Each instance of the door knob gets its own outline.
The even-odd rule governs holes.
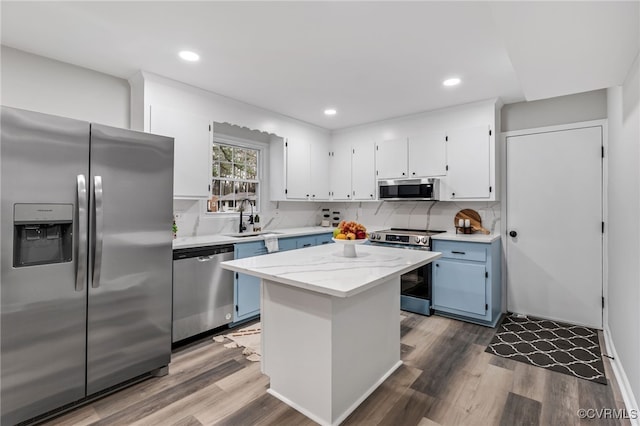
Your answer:
[[[517,232],[512,230],[512,231],[509,232],[509,234],[510,236],[515,238],[516,236],[517,238]]]

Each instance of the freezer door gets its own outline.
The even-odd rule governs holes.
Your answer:
[[[86,193],[78,192],[78,176],[88,177],[89,145],[89,123],[37,113],[2,107],[0,124],[1,212],[1,330],[1,424],[14,424],[85,397],[86,280],[82,277],[87,265],[86,246],[79,248],[79,208],[85,213],[81,221],[86,224],[86,205],[77,205]],[[68,245],[69,229],[59,232],[62,227],[44,222],[68,222],[71,217],[72,250],[56,257],[54,247]],[[14,257],[14,242],[17,238],[20,253]],[[39,222],[31,227],[23,223]]]
[[[173,165],[173,139],[142,133],[91,124],[91,215],[88,312],[87,393],[92,394],[170,363],[171,343]]]

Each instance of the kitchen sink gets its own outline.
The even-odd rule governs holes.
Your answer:
[[[241,233],[225,234],[225,236],[233,237],[238,238],[242,238],[258,236],[268,234],[281,234],[280,232],[266,231],[262,231],[260,232],[245,232]]]

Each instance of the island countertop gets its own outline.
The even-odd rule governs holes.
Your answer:
[[[318,246],[260,256],[221,262],[223,268],[286,284],[291,286],[338,297],[349,297],[362,292],[388,280],[392,276],[403,274],[428,263],[440,257],[442,253],[417,250],[401,250],[394,248],[366,245],[356,245],[357,258],[348,258],[343,256],[343,246],[338,243]]]

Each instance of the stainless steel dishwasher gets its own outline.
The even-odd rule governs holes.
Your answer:
[[[232,322],[233,316],[234,282],[232,271],[221,269],[220,262],[234,259],[234,245],[228,245],[214,246],[180,249],[173,250],[173,328],[172,341],[176,342],[195,335]]]

